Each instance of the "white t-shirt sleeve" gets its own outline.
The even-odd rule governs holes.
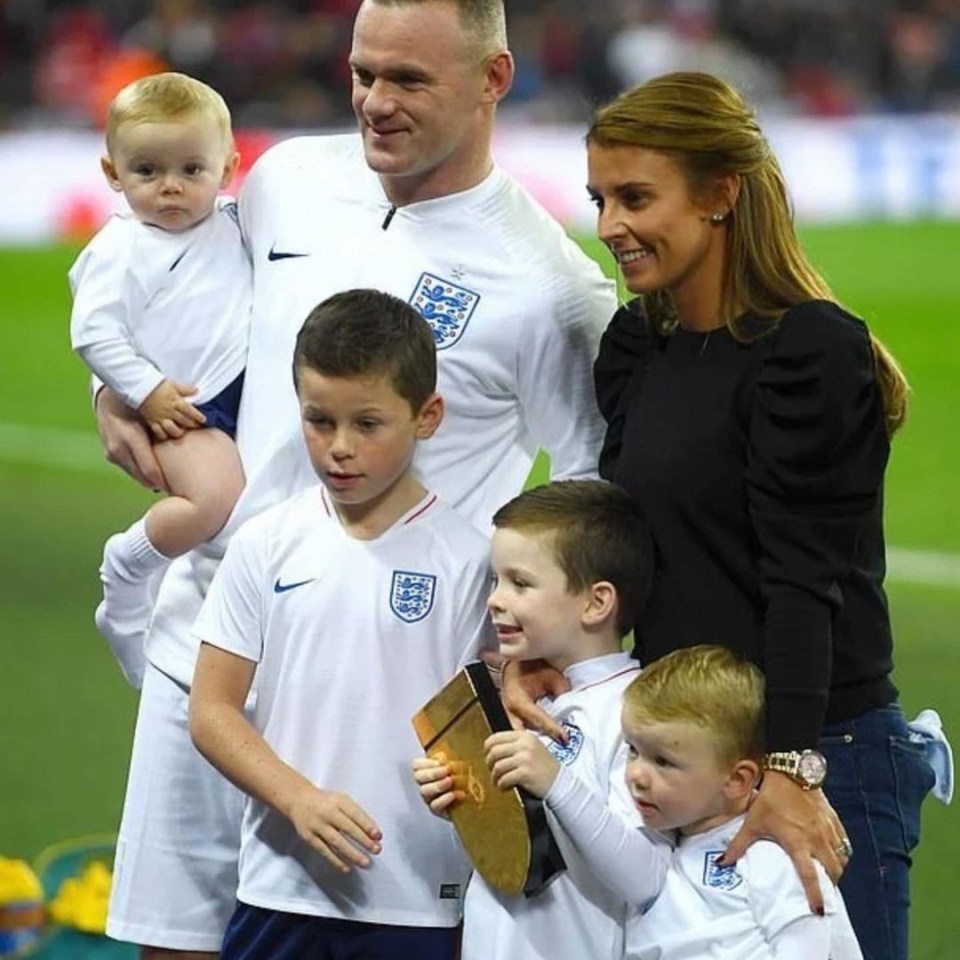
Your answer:
[[[278,189],[275,182],[279,176],[284,184],[289,182],[290,169],[284,163],[283,159],[292,148],[295,152],[298,138],[291,138],[274,144],[256,159],[246,176],[237,198],[237,213],[242,238],[249,257],[253,260],[253,241],[258,238],[262,243],[265,238],[257,236],[257,221],[276,199],[274,191]],[[322,176],[322,171],[311,171],[310,175]],[[275,172],[279,161],[279,172]]]
[[[780,960],[828,960],[830,954],[832,918],[837,913],[837,893],[820,865],[815,863],[824,900],[825,915],[821,917],[812,913],[795,867],[782,848],[771,841],[758,841],[749,848],[737,867],[748,883],[750,908],[756,922],[773,949],[773,956]]]
[[[137,354],[129,340],[119,337],[115,339],[104,340],[81,347],[75,350],[94,373],[93,390],[95,396],[99,389],[97,381],[104,383],[120,396],[127,405],[137,410],[155,388],[165,379],[163,374],[156,366]]]
[[[197,639],[255,662],[261,661],[263,649],[263,603],[265,567],[265,552],[260,536],[256,534],[252,524],[240,529],[232,539],[212,581],[209,590],[193,627],[193,633]]]
[[[829,951],[830,944],[829,927],[825,919],[811,914],[791,922],[770,940],[771,957],[777,960],[822,960],[833,959]]]
[[[258,199],[262,193],[260,186],[264,178],[262,173],[263,167],[263,155],[254,162],[244,181],[243,185],[237,197],[237,204],[238,220],[244,245],[249,255],[253,260],[252,244],[253,228],[251,221],[257,208]]]
[[[69,272],[69,280],[74,297],[71,318],[71,341],[74,349],[98,378],[117,392],[130,407],[137,408],[164,378],[163,372],[136,352],[131,332],[131,319],[142,315],[148,299],[130,267],[130,258],[134,255],[132,225],[120,217],[113,217],[80,254]]]
[[[830,917],[831,925],[830,946],[829,955],[831,960],[863,960],[863,954],[851,922],[841,893],[837,888],[836,893],[836,912]]]
[[[518,365],[518,390],[525,424],[539,446],[551,456],[551,474],[554,479],[596,478],[604,427],[596,402],[592,370],[601,335],[616,307],[612,286],[593,264],[582,265],[571,259],[567,264],[555,264],[556,274],[542,280],[551,286],[544,299],[544,308],[551,316],[528,324],[532,336],[523,343],[524,361]]]
[[[665,838],[639,827],[616,810],[565,766],[561,766],[559,773],[544,800],[592,872],[605,886],[632,906],[643,907],[659,894],[670,862],[671,846]]]
[[[461,669],[468,663],[476,660],[483,651],[496,651],[498,647],[495,630],[492,625],[486,603],[489,593],[490,571],[485,554],[482,562],[474,564],[464,579],[463,587],[464,591],[458,604],[460,615],[456,634],[468,640],[457,669]]]

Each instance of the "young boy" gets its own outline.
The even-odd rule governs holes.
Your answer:
[[[243,472],[233,439],[245,365],[251,290],[251,267],[242,244],[234,202],[217,194],[229,184],[238,166],[228,109],[221,96],[208,86],[183,74],[165,73],[140,79],[121,90],[109,108],[106,133],[107,153],[100,162],[109,185],[126,197],[131,213],[113,216],[82,252],[68,274],[75,297],[70,327],[73,347],[99,379],[114,390],[149,426],[170,496],[154,504],[139,521],[107,541],[100,573],[104,595],[95,615],[97,626],[110,644],[128,681],[139,688],[144,668],[143,639],[153,605],[153,584],[170,560],[209,539],[224,525],[244,484]]]
[[[190,731],[199,750],[248,796],[242,826],[238,902],[219,956],[248,960],[341,955],[390,960],[400,957],[453,960],[468,864],[448,828],[423,811],[405,767],[418,745],[409,719],[443,683],[493,642],[485,602],[489,586],[488,543],[482,535],[423,487],[410,468],[417,443],[432,436],[442,421],[443,401],[436,391],[436,351],[430,326],[412,307],[390,294],[355,289],[329,298],[312,311],[295,341],[294,376],[309,457],[321,482],[245,523],[233,537],[194,628],[202,643],[190,698]],[[245,719],[243,706],[256,674],[257,699],[251,722]]]
[[[487,759],[499,788],[522,786],[545,801],[548,822],[566,860],[567,870],[533,898],[501,894],[475,873],[464,904],[463,960],[514,960],[521,958],[620,960],[627,903],[603,886],[589,869],[582,851],[602,847],[606,859],[630,861],[631,901],[643,905],[658,893],[670,854],[667,842],[645,834],[624,782],[626,751],[620,728],[622,692],[639,671],[636,662],[622,651],[622,640],[646,595],[651,561],[645,525],[634,501],[619,488],[600,481],[563,481],[526,491],[496,511],[491,555],[496,585],[488,600],[503,657],[510,659],[545,659],[568,678],[572,690],[542,704],[567,731],[567,743],[561,747],[528,731],[497,732],[486,741]],[[434,758],[413,761],[422,797],[435,813],[442,814],[461,796],[448,768]]]
[[[675,651],[645,667],[624,692],[622,728],[630,753],[625,776],[634,802],[646,825],[659,831],[676,831],[677,844],[662,892],[646,913],[635,912],[628,923],[626,956],[632,960],[667,960],[699,956],[721,956],[729,960],[827,960],[859,960],[862,956],[840,896],[817,864],[826,909],[824,917],[811,913],[803,887],[789,857],[774,841],[759,841],[751,846],[734,867],[717,864],[740,825],[761,775],[764,678],[758,669],[722,647],[704,645]]]

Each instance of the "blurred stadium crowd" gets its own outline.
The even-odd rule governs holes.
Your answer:
[[[512,113],[532,122],[578,121],[617,91],[658,73],[680,68],[708,69],[725,76],[766,109],[817,116],[840,116],[868,112],[960,111],[960,0],[507,0],[511,46],[517,62],[517,80],[507,104]],[[178,69],[208,81],[225,94],[238,126],[313,127],[349,123],[347,58],[352,20],[359,0],[0,0],[0,127],[95,126],[110,96],[126,79],[157,69]]]

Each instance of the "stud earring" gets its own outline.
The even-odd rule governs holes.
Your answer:
[[[716,212],[710,218],[713,223],[721,223],[725,218],[727,214],[720,212]]]

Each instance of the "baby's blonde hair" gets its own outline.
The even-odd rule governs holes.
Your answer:
[[[153,122],[164,122],[198,116],[206,117],[215,123],[223,139],[225,150],[231,150],[233,146],[230,112],[222,96],[205,83],[180,73],[166,72],[140,78],[121,89],[110,104],[106,124],[107,149],[112,156],[119,130],[126,125]]]
[[[741,759],[759,760],[763,757],[764,677],[758,668],[722,646],[699,645],[674,651],[644,667],[624,692],[623,711],[625,721],[638,727],[652,723],[677,722],[691,723],[707,731],[713,739],[719,760],[726,765]]]

